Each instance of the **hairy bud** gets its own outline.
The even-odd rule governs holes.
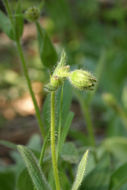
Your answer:
[[[38,19],[40,16],[40,10],[36,7],[31,7],[25,12],[25,16],[27,20],[31,22],[35,22],[37,19],[38,21]]]
[[[46,86],[45,84],[45,89],[48,91],[56,91],[63,83],[65,79],[69,76],[70,66],[66,65],[66,55],[64,51],[63,51],[61,55],[61,58],[54,71],[50,79],[50,81]]]
[[[72,85],[76,88],[80,90],[93,90],[96,82],[96,78],[90,73],[86,71],[82,70],[77,70],[70,72],[69,79]]]

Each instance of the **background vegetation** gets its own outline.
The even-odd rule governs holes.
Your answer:
[[[80,190],[95,190],[127,190],[127,91],[127,2],[124,0],[107,1],[109,0],[50,0],[42,1],[38,0],[34,1],[25,0],[22,4],[22,15],[28,7],[35,5],[41,8],[41,14],[40,23],[47,32],[53,43],[59,56],[64,47],[67,54],[67,62],[73,70],[82,68],[92,72],[96,76],[98,81],[95,91],[89,92],[78,92],[66,83],[64,87],[62,117],[62,121],[68,129],[68,134],[67,141],[64,145],[60,157],[60,163],[62,166],[60,173],[63,189],[69,190],[74,179],[76,168],[75,164],[79,162],[84,151],[88,148],[91,150],[89,154],[85,179],[82,184]],[[16,150],[12,150],[15,146],[4,141],[6,140],[18,144],[27,144],[33,151],[38,159],[42,144],[34,115],[34,109],[29,94],[20,63],[15,45],[2,31],[2,24],[4,21],[1,15],[1,11],[6,12],[1,1],[0,3],[1,8],[0,15],[0,26],[1,30],[0,35],[0,92],[0,134],[1,144],[7,145],[10,149],[6,149],[1,145],[0,152],[0,190],[12,190],[16,189],[21,190],[25,189],[27,183],[27,190],[32,189],[32,184],[27,173],[23,162],[19,154]],[[29,75],[41,110],[41,114],[44,124],[48,129],[49,123],[49,112],[48,97],[42,86],[48,82],[49,73],[47,68],[42,61],[44,57],[39,58],[39,54],[36,31],[34,24],[29,22],[25,18],[24,23],[24,31],[22,39],[22,43],[29,68]],[[50,158],[49,153],[50,149],[48,149],[44,158],[43,170],[51,185],[54,187],[54,182],[52,178],[52,170],[50,167]],[[52,66],[52,58],[47,61],[47,65],[51,72],[56,63]],[[57,93],[57,118],[59,111],[60,90]],[[18,1],[12,1],[10,3],[14,11]],[[64,122],[67,117],[68,121]],[[74,122],[71,123],[72,117]]]

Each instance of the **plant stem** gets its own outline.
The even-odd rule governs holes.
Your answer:
[[[81,105],[82,111],[84,115],[86,121],[87,127],[88,132],[91,145],[94,146],[95,146],[95,140],[93,126],[92,121],[90,115],[88,106],[84,103],[79,104]]]
[[[58,160],[60,148],[61,132],[62,128],[62,116],[63,102],[63,86],[62,84],[61,91],[60,101],[59,114],[59,118],[58,131],[58,136],[57,149],[57,162]]]
[[[23,52],[22,47],[19,40],[15,39],[16,41],[16,43],[18,51],[22,64],[24,73],[27,83],[29,90],[34,106],[36,115],[40,129],[42,137],[46,136],[45,135],[43,124],[41,119],[39,107],[38,107],[36,99],[34,93],[32,89],[31,83],[28,73],[26,61],[24,57],[24,56]],[[13,30],[15,36],[16,38],[15,31],[15,24],[13,19],[13,15],[10,7],[9,4],[8,0],[3,0],[3,2],[5,6],[7,12],[10,19]]]
[[[44,127],[41,119],[39,107],[38,107],[36,99],[33,91],[32,88],[31,82],[29,77],[28,72],[26,61],[24,57],[24,56],[21,44],[20,45],[20,41],[16,41],[16,43],[18,51],[22,64],[24,73],[27,83],[29,90],[34,106],[37,119],[40,129],[42,137],[46,136],[45,135]]]
[[[50,134],[51,138],[50,136],[51,140],[51,146],[52,162],[53,170],[55,181],[56,186],[56,190],[60,190],[60,184],[58,172],[57,162],[56,158],[55,143],[55,92],[51,92],[51,132]]]

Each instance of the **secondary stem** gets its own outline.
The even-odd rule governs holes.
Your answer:
[[[41,119],[39,107],[38,107],[36,99],[34,93],[32,89],[31,82],[29,77],[26,63],[23,52],[22,47],[20,43],[20,41],[18,41],[16,42],[19,55],[22,63],[24,74],[26,79],[30,94],[31,94],[31,96],[34,106],[37,119],[40,129],[42,137],[46,136],[45,135],[44,127]]]
[[[29,91],[31,95],[35,110],[36,115],[40,129],[42,137],[46,136],[45,135],[45,133],[42,121],[41,119],[39,107],[38,107],[36,99],[34,93],[32,89],[31,83],[28,73],[26,61],[24,57],[24,56],[23,52],[22,47],[19,40],[16,39],[16,43],[18,51],[22,64],[24,73],[27,83],[29,90]],[[3,0],[3,2],[7,11],[8,15],[10,19],[13,30],[13,31],[16,38],[15,31],[15,26],[12,13],[11,8],[10,8],[8,0]]]
[[[60,146],[60,140],[61,136],[62,124],[62,111],[63,107],[62,109],[63,105],[63,86],[62,84],[61,90],[60,103],[60,105],[59,110],[60,108],[59,113],[59,119],[58,130],[58,134],[57,147],[57,161],[58,161]]]
[[[95,139],[94,135],[93,126],[90,115],[89,110],[89,109],[86,104],[81,103],[83,104],[81,104],[83,115],[84,113],[85,121],[86,119],[87,128],[90,140],[92,146],[95,146]]]
[[[50,136],[51,140],[51,146],[52,162],[53,170],[55,181],[56,186],[56,190],[60,190],[60,184],[58,172],[57,162],[56,158],[55,143],[55,92],[51,92],[51,132],[50,134],[51,138]]]

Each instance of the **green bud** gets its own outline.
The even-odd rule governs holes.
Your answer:
[[[53,74],[54,75],[55,75],[61,78],[62,79],[67,78],[69,74],[70,66],[68,65],[66,65],[66,54],[64,50],[63,50],[61,54],[61,57],[59,63],[58,63],[56,68]]]
[[[31,7],[25,12],[25,16],[27,20],[31,22],[35,22],[37,19],[38,21],[38,19],[40,16],[40,10],[36,7]]]
[[[63,80],[69,76],[69,73],[70,67],[68,64],[67,66],[63,66],[58,68],[57,67],[53,74],[54,75],[60,77],[58,78],[62,78],[60,79]]]
[[[48,91],[55,91],[61,86],[65,79],[69,76],[70,66],[68,65],[66,65],[66,55],[64,51],[63,51],[61,55],[61,58],[54,71],[50,79],[50,81],[46,86],[45,84],[45,89]]]
[[[72,85],[76,88],[80,90],[93,90],[96,82],[96,78],[90,73],[86,71],[82,70],[76,70],[71,72],[70,71],[69,78],[69,79]]]

